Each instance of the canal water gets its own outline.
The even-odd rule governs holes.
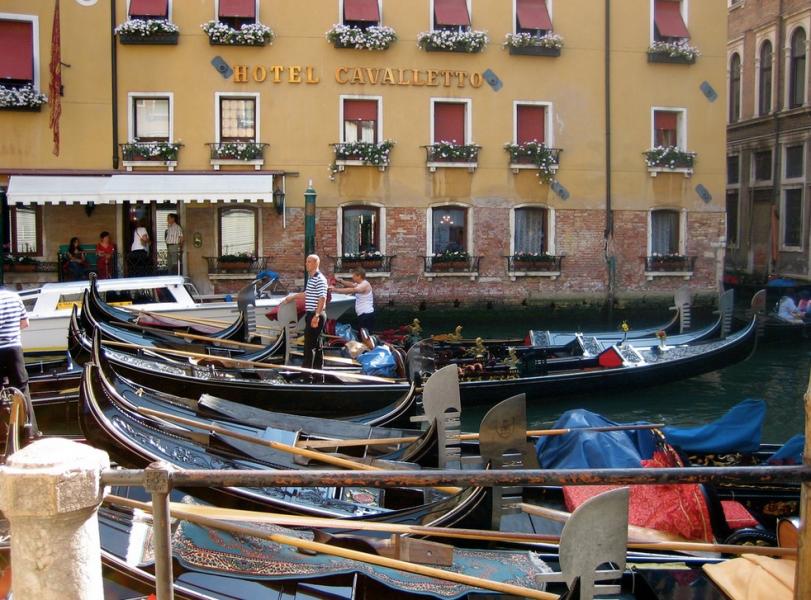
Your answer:
[[[736,403],[748,398],[764,399],[768,406],[763,432],[763,442],[783,442],[804,429],[803,398],[811,370],[811,341],[786,343],[762,343],[748,360],[728,368],[683,381],[649,388],[629,389],[606,393],[569,396],[532,402],[528,407],[529,428],[543,428],[552,424],[561,413],[571,408],[587,408],[618,422],[644,420],[677,425],[698,425],[716,419]],[[426,310],[386,309],[379,312],[379,328],[401,325],[419,317],[425,334],[449,333],[462,324],[464,337],[523,338],[529,329],[590,331],[615,330],[624,319],[633,328],[654,326],[667,321],[667,314],[660,309],[615,311],[612,315],[573,308],[510,308],[472,309],[450,306],[439,308],[430,307]],[[488,407],[468,407],[463,412],[463,429],[475,430]],[[708,310],[694,315],[695,328],[710,322],[712,317]]]

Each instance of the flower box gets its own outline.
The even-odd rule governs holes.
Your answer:
[[[159,33],[145,36],[134,34],[119,34],[119,40],[122,45],[178,45],[179,32],[168,32],[166,33]]]
[[[0,105],[0,111],[7,111],[30,112],[41,112],[42,104],[38,105],[32,106],[8,106]]]
[[[691,46],[688,39],[681,39],[674,41],[654,41],[648,49],[648,63],[654,63],[693,64],[700,55],[698,48]]]
[[[515,259],[513,263],[513,268],[517,271],[550,271],[557,270],[557,264],[556,259],[542,260]]]
[[[40,112],[42,104],[48,101],[47,96],[35,89],[32,84],[28,83],[20,87],[6,86],[0,84],[0,110],[11,110],[29,112]]]
[[[398,39],[394,29],[386,26],[374,25],[364,29],[358,27],[336,24],[325,35],[326,39],[337,49],[382,50],[386,50]]]
[[[523,46],[519,47],[509,46],[508,49],[510,55],[537,56],[559,57],[561,54],[561,48],[554,48],[535,46]]]
[[[431,267],[431,272],[463,271],[469,271],[469,262],[465,260],[455,260],[453,261],[448,261],[432,262]]]
[[[680,56],[674,56],[667,53],[648,53],[647,58],[649,63],[658,63],[681,64],[694,64],[696,61],[696,57]]]
[[[219,266],[220,270],[224,271],[245,272],[249,270],[251,266],[251,262],[247,261],[241,262],[226,262],[220,261]]]
[[[214,20],[201,25],[202,30],[209,36],[209,44],[213,46],[221,45],[236,46],[265,46],[273,42],[274,37],[274,33],[270,27],[258,22],[244,25],[238,30],[218,21]]]
[[[486,32],[473,30],[469,31],[433,30],[418,34],[417,39],[417,43],[420,48],[427,52],[449,52],[476,53],[484,50],[489,40],[487,36]]]

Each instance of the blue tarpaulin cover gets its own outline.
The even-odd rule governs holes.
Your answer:
[[[781,449],[774,453],[767,464],[784,465],[802,464],[802,456],[804,449],[805,436],[801,434],[797,434],[791,438],[783,445]]]
[[[361,363],[362,369],[363,374],[387,377],[395,377],[397,373],[395,360],[390,351],[383,346],[379,346],[358,356],[356,360]]]
[[[641,467],[641,461],[652,457],[655,446],[655,435],[649,430],[633,430],[610,432],[574,432],[559,436],[541,436],[535,447],[542,468],[576,469],[581,468]],[[582,409],[574,409],[564,413],[554,425],[554,428],[583,428],[613,426],[618,424],[598,414]]]
[[[689,453],[717,453],[736,452],[749,453],[757,451],[760,447],[762,427],[766,411],[766,403],[762,400],[747,399],[733,407],[719,419],[709,424],[695,427],[665,427],[664,432],[668,442],[682,451]]]

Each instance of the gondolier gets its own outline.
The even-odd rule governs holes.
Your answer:
[[[17,388],[24,394],[33,425],[36,431],[36,421],[34,420],[28,384],[28,376],[25,365],[21,339],[21,330],[29,326],[28,317],[25,307],[19,295],[13,291],[0,288],[0,384],[3,378],[7,379],[10,386]]]
[[[325,309],[327,300],[328,284],[326,277],[319,271],[320,259],[318,255],[313,254],[306,257],[306,267],[309,277],[304,292],[288,295],[281,303],[293,302],[298,298],[303,296],[305,300],[305,330],[303,367],[321,369],[323,362],[320,337],[324,327],[326,319]]]

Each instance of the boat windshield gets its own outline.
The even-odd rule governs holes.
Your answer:
[[[157,287],[155,288],[146,288],[127,290],[110,290],[100,293],[102,300],[111,305],[122,305],[131,304],[135,305],[159,303],[174,303],[176,300],[170,291],[164,287]]]

